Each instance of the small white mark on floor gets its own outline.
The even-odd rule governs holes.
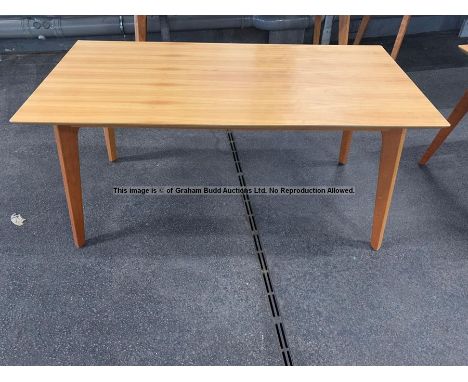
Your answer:
[[[14,213],[14,214],[11,215],[11,219],[10,217],[12,223],[18,226],[22,226],[24,222],[27,219],[25,219],[19,214]]]

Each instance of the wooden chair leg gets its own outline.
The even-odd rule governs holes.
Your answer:
[[[70,126],[64,126],[60,125],[54,127],[55,136],[59,160],[60,164],[71,225],[74,242],[77,247],[82,247],[85,243],[84,219],[83,210],[80,172],[78,138],[78,127]]]
[[[136,15],[134,16],[135,36],[135,41],[139,41],[138,42],[147,40],[147,16],[145,15]]]
[[[382,140],[378,180],[377,187],[371,237],[371,246],[374,250],[378,250],[382,244],[385,228],[390,207],[395,183],[406,132],[406,129],[396,129],[392,130],[382,131]]]
[[[397,36],[391,53],[391,56],[395,61],[397,57],[402,43],[408,27],[411,16],[403,16]]]
[[[357,33],[354,40],[353,45],[359,45],[367,28],[368,24],[370,20],[371,16],[363,16],[360,23]]]
[[[348,44],[349,34],[350,20],[350,16],[339,16],[339,29],[338,44],[341,45],[346,45]]]
[[[322,21],[322,16],[314,16],[314,25],[313,40],[313,44],[315,45],[320,44],[320,40]]]
[[[115,134],[115,130],[112,128],[103,128],[106,146],[109,161],[112,162],[116,160],[117,158],[116,147]]]
[[[440,130],[426,151],[421,158],[419,162],[420,165],[425,165],[442,144],[448,136],[455,128],[468,111],[468,89],[464,94],[464,95],[457,104],[448,118],[448,122],[450,123],[450,127],[444,128]]]

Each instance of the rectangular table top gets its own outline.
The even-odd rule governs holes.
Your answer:
[[[212,128],[323,129],[436,128],[445,127],[449,124],[381,46],[351,46],[195,43],[78,41],[12,118],[10,122],[88,126],[147,126]]]

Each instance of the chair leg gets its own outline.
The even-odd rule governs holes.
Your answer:
[[[421,158],[419,162],[420,165],[425,165],[442,144],[448,136],[455,128],[468,111],[468,89],[464,95],[455,107],[452,112],[448,118],[448,122],[450,123],[450,127],[444,128],[440,130],[426,151]]]
[[[338,44],[341,45],[347,45],[348,43],[349,35],[350,21],[350,17],[352,16],[339,16],[339,29]]]
[[[318,16],[314,16],[314,25],[313,40],[313,44],[315,45],[320,44],[320,38],[322,22],[322,16],[320,15]]]
[[[136,15],[134,16],[135,36],[135,41],[146,41],[147,39],[147,16],[145,15]]]
[[[115,134],[115,130],[112,128],[103,128],[105,140],[107,151],[109,161],[112,162],[116,160],[117,158],[116,147]]]
[[[391,53],[391,56],[395,61],[397,57],[401,46],[408,27],[411,16],[403,16],[397,36]]]
[[[372,16],[363,16],[360,23],[357,33],[354,40],[353,45],[359,45],[363,37],[366,30],[371,17]]]

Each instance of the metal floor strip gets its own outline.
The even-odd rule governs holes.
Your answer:
[[[280,313],[279,306],[274,291],[265,255],[258,230],[253,209],[248,194],[244,193],[242,197],[245,209],[248,219],[257,257],[259,262],[260,268],[264,282],[269,304],[274,322],[276,332],[278,339],[283,361],[286,366],[292,366],[293,364],[291,354],[285,332],[284,327]],[[232,132],[228,131],[227,133],[239,181],[241,187],[246,187],[246,183],[241,164],[234,137]]]

